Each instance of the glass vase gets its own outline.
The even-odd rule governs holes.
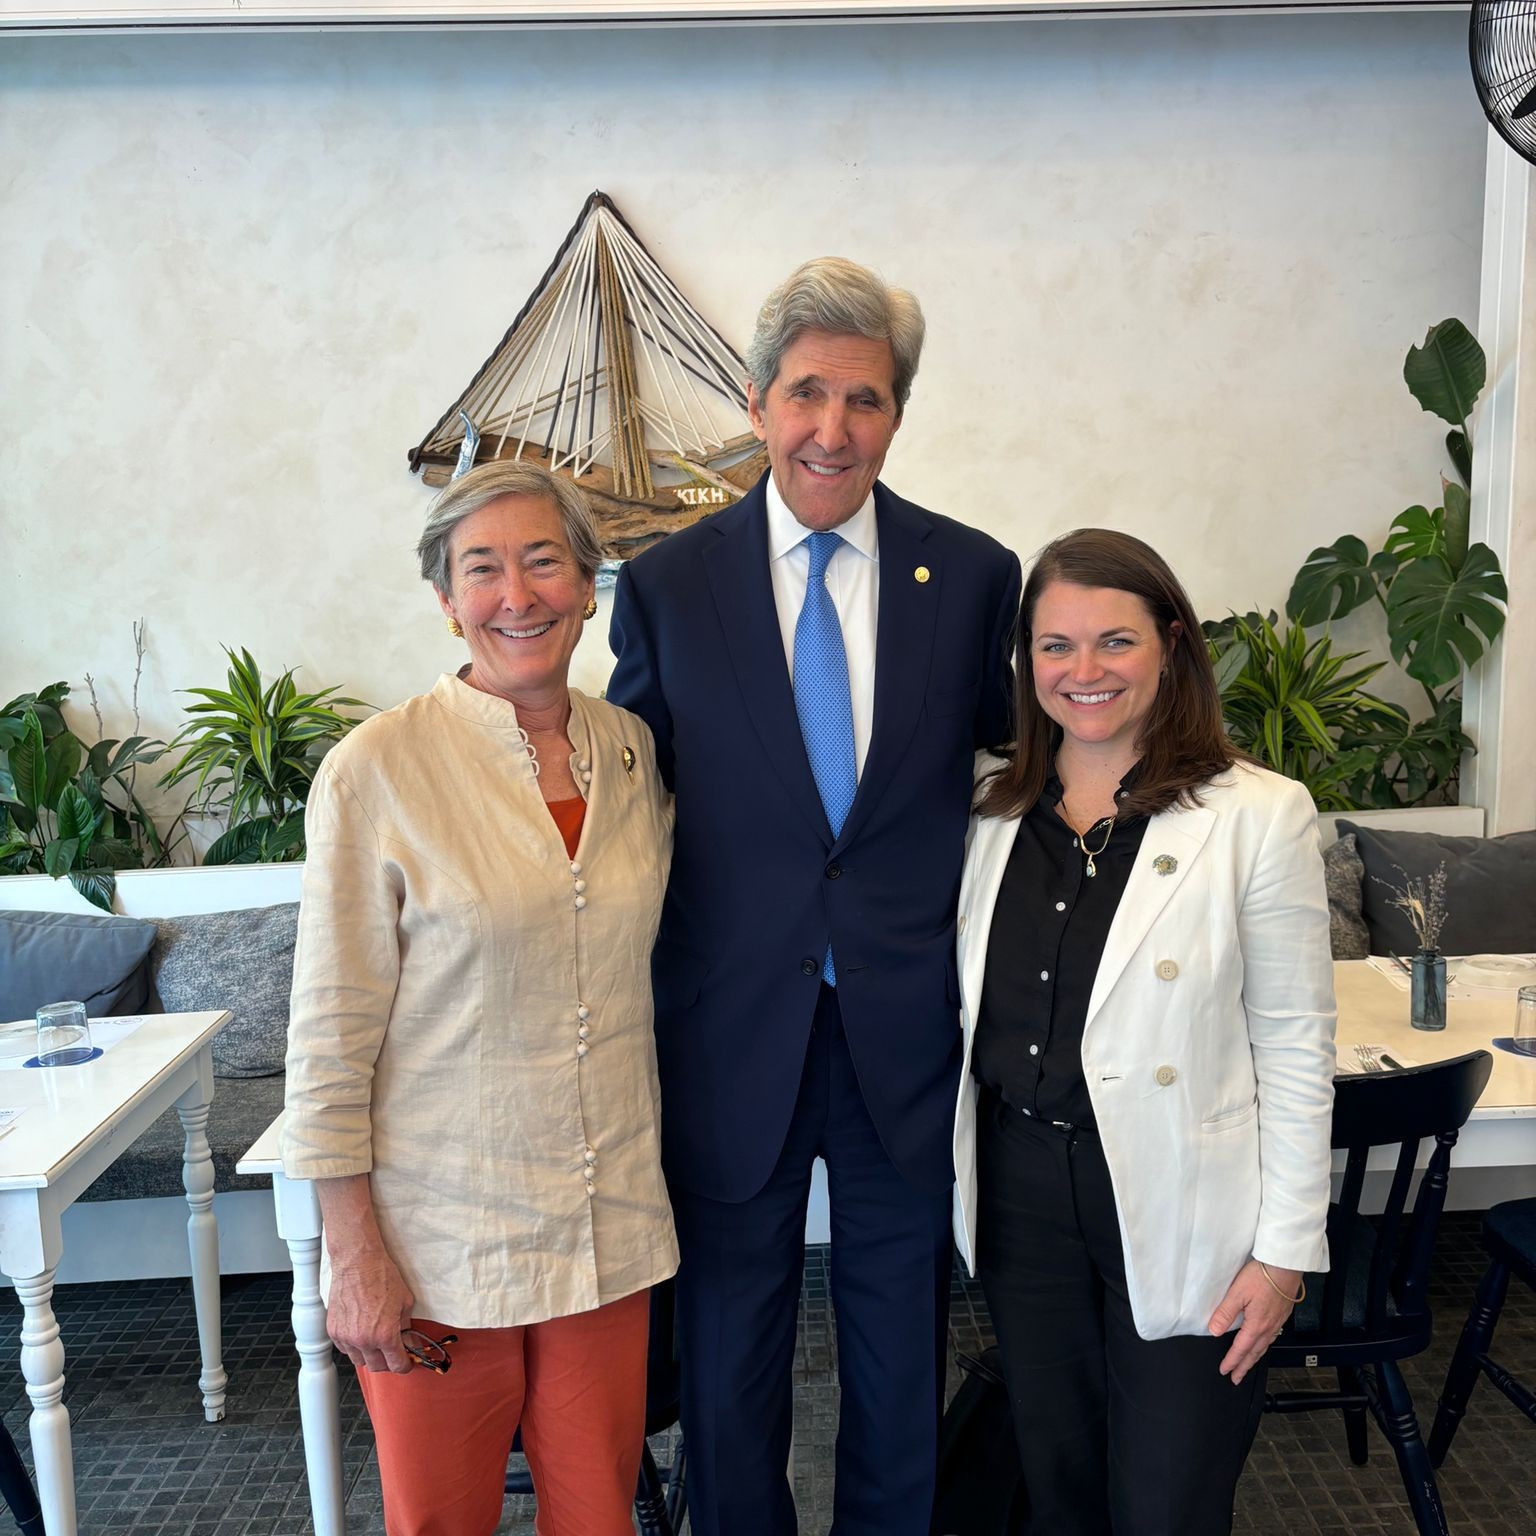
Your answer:
[[[1446,1026],[1446,964],[1444,956],[1432,951],[1421,951],[1411,958],[1411,1024],[1416,1029],[1434,1031],[1443,1030]]]

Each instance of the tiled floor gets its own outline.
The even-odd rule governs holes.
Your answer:
[[[55,1301],[69,1355],[66,1398],[73,1421],[81,1536],[300,1536],[310,1529],[295,1397],[286,1276],[226,1281],[223,1315],[231,1414],[221,1426],[203,1424],[195,1386],[198,1364],[189,1293],[183,1282],[154,1282],[60,1288]],[[1238,1530],[1270,1536],[1347,1532],[1362,1536],[1407,1536],[1413,1529],[1392,1458],[1373,1426],[1369,1466],[1351,1466],[1335,1414],[1267,1417],[1241,1486]],[[1536,1429],[1486,1383],[1480,1387],[1441,1477],[1452,1536],[1529,1536],[1536,1531]],[[830,1513],[832,1448],[836,1425],[835,1349],[824,1251],[813,1251],[807,1261],[796,1391],[796,1480],[802,1532],[825,1533]],[[1409,1367],[1408,1379],[1426,1426],[1482,1263],[1473,1216],[1447,1217],[1436,1272],[1437,1344]],[[343,1419],[350,1536],[382,1532],[377,1474],[359,1392],[344,1370]],[[1516,1286],[1502,1318],[1495,1352],[1511,1369],[1536,1383],[1536,1297]],[[990,1341],[990,1325],[975,1287],[956,1284],[952,1316],[953,1345],[972,1352]],[[2,1398],[6,1422],[26,1455],[26,1395],[15,1370]],[[528,1501],[513,1500],[500,1531],[525,1536],[533,1531]],[[20,1311],[8,1294],[0,1303],[0,1334],[15,1341]]]

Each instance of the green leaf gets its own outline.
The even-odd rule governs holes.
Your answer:
[[[33,814],[50,804],[47,796],[48,768],[42,727],[35,711],[28,709],[22,717],[23,737],[8,753],[8,764],[15,783],[15,793],[20,804]]]
[[[25,855],[30,860],[33,845],[25,838],[13,832],[0,837],[0,867],[4,867],[8,873],[21,872],[8,868],[9,864],[20,855]]]
[[[262,837],[267,823],[265,818],[245,821],[231,827],[210,845],[203,857],[204,865],[223,865],[258,863]]]
[[[111,869],[133,869],[145,867],[138,848],[129,839],[116,837],[98,838],[92,842],[89,852],[93,863]]]
[[[1440,417],[1454,427],[1463,428],[1486,381],[1486,360],[1483,350],[1464,324],[1453,318],[1430,327],[1423,346],[1410,348],[1402,371],[1409,390],[1422,408]]]
[[[1458,429],[1454,429],[1446,436],[1446,448],[1453,465],[1464,486],[1470,487],[1472,468],[1472,453],[1471,446],[1466,434]]]
[[[54,806],[66,786],[71,783],[79,769],[83,758],[82,744],[72,733],[66,732],[54,738],[48,745],[45,754],[46,776],[45,798],[48,805]]]
[[[1458,572],[1462,569],[1468,553],[1470,517],[1470,497],[1467,490],[1454,482],[1443,481],[1444,500],[1443,521],[1445,555],[1452,570]]]
[[[262,854],[263,862],[280,862],[290,859],[302,859],[304,855],[304,821],[301,813],[292,816],[275,828],[264,840]]]
[[[79,838],[53,838],[44,849],[43,860],[46,873],[56,879],[69,872],[79,849]]]
[[[69,877],[71,884],[85,899],[105,912],[112,913],[115,890],[115,876],[108,870],[71,871]]]
[[[1286,602],[1286,615],[1295,623],[1303,625],[1322,623],[1344,616],[1376,596],[1379,582],[1390,577],[1396,563],[1384,552],[1372,558],[1365,543],[1354,535],[1344,535],[1331,545],[1314,549],[1298,572]]]
[[[98,813],[79,789],[72,784],[65,786],[55,806],[59,840],[74,840],[78,846],[88,844],[96,832],[104,813]]]
[[[1233,644],[1224,651],[1218,650],[1214,645],[1210,648],[1219,692],[1225,694],[1247,665],[1248,657],[1245,647],[1239,644]]]
[[[1444,515],[1441,509],[1430,510],[1416,504],[1406,509],[1393,519],[1383,552],[1389,553],[1399,562],[1415,559],[1441,557],[1445,554],[1444,527]]]
[[[1404,663],[1409,674],[1432,689],[1454,682],[1464,669],[1476,663],[1504,625],[1507,588],[1496,557],[1486,545],[1476,544],[1469,549],[1461,571],[1455,573],[1444,559],[1419,559],[1406,566],[1394,581],[1388,597],[1388,634],[1394,657]]]

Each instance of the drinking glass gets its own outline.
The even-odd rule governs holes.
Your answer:
[[[1527,986],[1519,989],[1517,1000],[1517,1009],[1513,1040],[1515,1051],[1531,1056],[1536,1056],[1536,986]]]
[[[91,1058],[93,1049],[85,1005],[76,1001],[65,1001],[45,1005],[37,1010],[37,1060],[40,1067],[62,1066],[83,1063]]]

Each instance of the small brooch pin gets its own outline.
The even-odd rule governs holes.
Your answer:
[[[920,584],[926,583],[930,580],[931,572],[926,566],[918,566],[914,572],[914,579]]]
[[[624,745],[622,751],[622,759],[624,768],[627,774],[633,775],[636,759],[636,754],[630,746]]]
[[[1166,876],[1175,872],[1178,866],[1176,857],[1162,853],[1153,860],[1153,868],[1159,876]]]

